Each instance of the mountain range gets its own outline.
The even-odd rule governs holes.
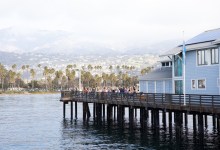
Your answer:
[[[38,63],[42,62],[48,63],[48,60],[53,59],[58,59],[58,61],[62,59],[70,59],[72,58],[77,59],[77,57],[86,56],[95,56],[110,57],[128,55],[142,55],[147,54],[158,55],[171,48],[176,47],[178,40],[158,41],[159,42],[147,46],[147,42],[141,45],[133,45],[127,46],[126,44],[121,46],[121,49],[114,48],[109,45],[105,43],[91,40],[85,40],[79,39],[75,33],[71,32],[63,31],[59,30],[53,31],[46,30],[28,29],[20,29],[13,27],[8,28],[0,29],[0,63],[10,65],[14,63],[23,64],[34,63]]]

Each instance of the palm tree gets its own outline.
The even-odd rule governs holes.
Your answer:
[[[45,86],[46,90],[48,90],[47,81],[47,77],[49,73],[49,70],[47,66],[44,67],[43,75],[45,78]]]
[[[63,87],[66,86],[67,80],[66,76],[62,76],[61,83],[61,91]]]
[[[83,85],[86,85],[87,83],[87,86],[90,86],[90,81],[93,77],[91,73],[87,71],[87,72],[82,71],[82,79]]]
[[[34,89],[34,80],[36,73],[34,69],[31,69],[30,72],[32,80],[31,83],[32,81],[32,89]]]
[[[41,64],[39,64],[37,65],[38,69],[38,73],[37,71],[38,75],[41,74]],[[38,76],[38,78],[39,78],[39,77]]]
[[[89,64],[87,68],[88,70],[92,70],[93,68],[91,64]]]
[[[29,65],[27,65],[25,66],[27,73],[27,82],[28,84],[29,72]]]
[[[7,71],[4,66],[0,63],[0,75],[1,83],[2,87],[1,87],[3,91],[4,87],[4,80],[6,76],[7,72]]]
[[[108,74],[104,73],[102,73],[103,83],[104,81],[104,85],[105,87],[107,83],[109,76],[108,78]]]
[[[19,71],[16,76],[17,76],[18,84],[18,88],[20,88],[21,75],[21,73]]]
[[[71,80],[72,82],[75,78],[75,70],[72,70],[66,69],[66,74],[68,81],[68,89],[70,86]]]
[[[8,82],[10,87],[13,88],[14,88],[15,79],[16,73],[14,71],[10,70],[9,69],[8,75],[8,79],[9,77]]]
[[[61,91],[62,89],[62,82],[61,81],[60,81],[62,77],[63,77],[63,73],[62,70],[58,70],[60,71],[56,71],[55,74],[55,78],[57,78],[57,85],[58,89],[59,87],[60,82],[61,82]]]
[[[143,75],[150,72],[152,69],[152,67],[149,67],[141,69],[141,75]]]
[[[96,86],[100,86],[101,80],[102,82],[102,77],[100,77],[97,73],[94,77],[95,83],[96,81]]]
[[[55,71],[55,69],[54,68],[50,68],[49,71],[49,79],[51,80],[47,80],[49,81],[47,82],[51,84],[51,89],[53,89],[52,79],[54,75]]]
[[[17,65],[15,64],[14,65],[13,63],[12,68],[15,72],[16,70]]]
[[[111,83],[111,85],[112,87],[117,80],[116,75],[115,77],[115,73],[111,73],[109,76],[109,79]]]
[[[24,78],[24,72],[26,68],[25,64],[24,66],[23,64],[21,68],[23,73],[22,72],[23,76]]]

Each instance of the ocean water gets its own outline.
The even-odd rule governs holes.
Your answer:
[[[204,128],[204,132],[200,133],[197,129],[195,132],[192,128],[192,117],[189,116],[189,126],[176,126],[173,123],[172,127],[164,126],[160,120],[160,126],[156,128],[151,125],[150,120],[146,123],[146,127],[144,130],[140,128],[139,115],[138,115],[133,129],[129,129],[127,109],[125,116],[125,122],[123,127],[119,126],[116,121],[113,121],[111,125],[107,124],[104,120],[101,125],[97,125],[93,120],[93,115],[88,122],[83,122],[82,115],[82,105],[78,102],[78,119],[70,120],[69,104],[66,109],[66,119],[63,119],[62,103],[59,102],[60,94],[50,94],[46,95],[4,95],[0,96],[0,150],[70,150],[82,150],[90,149],[94,150],[99,149],[107,150],[114,149],[124,149],[128,150],[133,149],[194,149],[220,149],[220,136],[218,131],[212,127],[212,122],[211,117],[207,118],[209,123],[207,128]]]

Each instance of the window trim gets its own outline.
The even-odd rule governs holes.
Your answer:
[[[197,90],[197,80],[196,79],[192,79],[191,80],[191,90]],[[193,81],[194,80],[195,82],[195,88],[193,88],[192,80]]]
[[[217,48],[210,49],[211,53],[210,51],[211,55],[211,64],[218,64],[219,64],[219,50],[218,48]],[[218,52],[218,53],[217,57],[218,55],[217,59],[218,58],[216,63],[215,57],[216,59],[216,52],[215,54],[216,50],[215,52],[216,49]],[[213,62],[213,60],[212,53],[214,50],[214,63]]]
[[[196,63],[197,63],[196,65],[200,67],[203,66],[207,66],[218,65],[219,63],[219,48],[210,48],[206,49],[201,49],[196,51]],[[213,60],[213,55],[212,57],[213,50],[217,50],[218,52],[218,58],[217,62],[213,63],[212,64]],[[208,51],[208,55],[210,56],[206,56],[206,54],[207,52],[205,51]],[[203,53],[204,57],[203,55],[203,58],[201,54]],[[216,56],[215,54],[214,58],[214,60]],[[199,54],[200,53],[201,56],[200,57]],[[199,63],[199,59],[200,61],[201,63]],[[206,61],[208,63],[205,63]],[[204,63],[202,63],[203,61]]]
[[[204,66],[209,64],[205,64],[206,61],[205,60],[206,57],[205,52],[206,50],[210,50],[208,49],[204,49],[202,50],[198,50],[197,53],[197,65],[200,66]],[[202,51],[204,56],[203,57],[201,56],[203,55],[199,56],[199,53],[200,51],[202,55],[202,53]],[[201,58],[201,63],[199,63],[199,61]],[[204,63],[202,63],[203,61]],[[199,60],[199,58],[200,58],[200,59]]]
[[[197,89],[200,90],[206,90],[207,85],[206,82],[206,78],[199,78],[201,79],[197,79]],[[199,88],[199,80],[205,80],[205,87],[203,88]]]

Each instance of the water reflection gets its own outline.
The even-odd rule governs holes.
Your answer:
[[[172,127],[165,127],[162,125],[156,128],[147,123],[147,125],[143,130],[138,127],[132,129],[128,127],[130,125],[126,122],[124,123],[124,127],[117,125],[117,122],[112,122],[110,126],[107,122],[102,122],[102,125],[98,125],[92,120],[90,120],[86,123],[80,120],[76,120],[72,121],[68,120],[63,120],[62,125],[62,140],[64,143],[60,144],[66,146],[70,148],[76,148],[79,146],[83,149],[219,149],[220,145],[220,139],[217,131],[209,132],[204,128],[204,132],[194,131],[186,126],[178,126],[174,124]],[[138,122],[135,123],[138,124]]]

